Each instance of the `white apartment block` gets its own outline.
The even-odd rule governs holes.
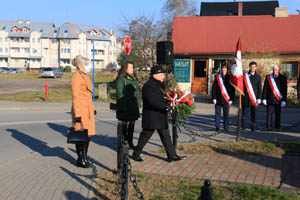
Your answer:
[[[117,59],[122,50],[122,44],[119,39],[115,36],[113,31],[111,29],[109,32],[97,26],[83,25],[67,23],[62,24],[60,27],[55,27],[54,23],[37,22],[18,20],[16,21],[0,21],[0,67],[24,68],[37,69],[44,67],[48,67],[71,66],[71,60],[78,55],[82,55],[89,58],[93,65],[93,57],[94,59],[95,69],[99,70],[117,68],[118,66]]]

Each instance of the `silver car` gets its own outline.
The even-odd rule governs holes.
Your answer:
[[[59,68],[52,67],[50,68],[43,68],[42,71],[42,77],[46,77],[50,78],[48,77],[54,78],[58,78],[63,76],[63,72],[61,72]]]

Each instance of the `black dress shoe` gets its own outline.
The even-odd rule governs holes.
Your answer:
[[[143,162],[143,159],[138,155],[134,153],[133,152],[132,159],[138,162]]]
[[[168,162],[179,161],[183,159],[184,158],[177,155],[174,156],[169,158],[168,157]]]

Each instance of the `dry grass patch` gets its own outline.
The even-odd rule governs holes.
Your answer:
[[[249,141],[243,141],[241,142],[206,142],[194,144],[179,144],[177,148],[185,153],[208,153],[219,152],[223,150],[234,153],[241,154],[260,154],[273,156],[280,157],[284,154],[300,155],[300,142],[269,142],[253,141],[255,142]]]
[[[137,176],[138,185],[143,194],[145,200],[196,200],[200,196],[201,188],[203,185],[203,181],[199,180],[176,177],[152,175],[150,174],[139,173]],[[213,200],[238,200],[242,199],[247,200],[261,199],[284,200],[299,200],[300,196],[290,193],[281,192],[274,188],[263,186],[253,186],[237,184],[224,184],[216,182],[212,182],[213,194]],[[118,194],[117,179],[117,174],[106,170],[100,174],[100,176],[97,187],[98,191],[98,195],[95,199],[103,199],[103,197],[113,200],[120,199]],[[129,183],[129,200],[133,200],[137,199],[134,189],[131,183]]]

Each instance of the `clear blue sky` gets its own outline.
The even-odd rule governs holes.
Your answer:
[[[123,15],[126,15],[130,18],[142,14],[159,18],[161,9],[166,1],[164,0],[90,0],[51,0],[47,1],[43,0],[7,0],[1,2],[1,7],[0,20],[15,20],[19,19],[37,21],[53,22],[57,26],[67,21],[78,24],[86,24],[97,25],[108,30],[111,28],[116,29],[118,25],[124,22]],[[279,3],[281,7],[290,7],[290,14],[297,14],[296,9],[300,9],[300,0],[280,0]],[[196,0],[199,14],[201,0]],[[203,2],[219,2],[217,0],[205,0]],[[220,0],[220,2],[229,0]]]

